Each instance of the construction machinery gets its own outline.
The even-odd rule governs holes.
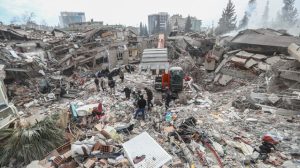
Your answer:
[[[159,91],[163,91],[167,89],[169,89],[173,92],[181,92],[183,89],[183,85],[184,73],[182,68],[180,67],[172,67],[167,71],[166,71],[161,75],[156,76],[155,79],[155,89]]]
[[[164,70],[164,72],[160,73],[156,73],[158,74],[155,78],[154,86],[155,90],[160,91],[164,91],[169,89],[172,93],[174,98],[184,99],[184,94],[181,94],[183,90],[184,82],[183,84],[184,77],[184,73],[182,68],[180,67],[172,67]],[[164,42],[165,44],[164,35],[162,34],[160,34],[158,38],[158,48],[164,48]]]

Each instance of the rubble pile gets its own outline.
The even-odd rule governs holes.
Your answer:
[[[266,34],[267,30],[247,31],[238,35],[229,42],[215,44],[215,39],[199,33],[174,34],[167,39],[168,53],[170,66],[184,71],[183,90],[174,97],[170,96],[170,103],[167,107],[168,95],[154,89],[157,76],[148,71],[141,71],[135,63],[140,60],[141,51],[154,41],[154,37],[140,41],[136,34],[128,28],[104,26],[103,27],[77,31],[71,33],[56,29],[51,32],[29,30],[30,36],[23,36],[12,28],[3,28],[0,39],[6,39],[1,42],[0,54],[1,64],[1,84],[7,88],[2,94],[6,92],[11,103],[18,107],[16,122],[13,128],[13,121],[5,126],[5,134],[0,134],[0,144],[7,141],[7,136],[16,129],[21,130],[39,129],[31,125],[41,125],[47,116],[60,116],[53,123],[64,135],[59,135],[59,144],[54,140],[50,151],[43,151],[44,156],[38,156],[36,160],[28,159],[28,165],[13,158],[5,162],[0,162],[1,167],[84,167],[88,168],[99,167],[246,167],[299,167],[299,100],[299,74],[299,43],[280,46],[279,50],[275,45],[265,53],[259,52],[245,44],[241,36],[259,33],[265,35],[267,39],[276,36],[275,32]],[[154,105],[147,104],[145,114],[145,121],[137,112],[140,97],[148,98],[151,89]],[[31,142],[27,142],[23,150],[33,152],[38,149]],[[5,109],[15,109],[3,95]],[[285,39],[298,39],[282,33]],[[0,127],[5,119],[1,114]],[[269,51],[281,51],[270,55]],[[130,98],[125,94],[129,88]]]

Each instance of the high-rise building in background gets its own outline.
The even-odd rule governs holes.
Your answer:
[[[79,23],[86,22],[85,13],[83,12],[61,12],[61,15],[59,16],[60,24],[61,27],[67,27],[70,25],[68,24]]]
[[[148,15],[148,26],[149,34],[164,33],[166,33],[167,32],[169,16],[168,13],[164,12],[161,12],[157,14]]]

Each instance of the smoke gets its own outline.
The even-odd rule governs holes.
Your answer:
[[[246,12],[248,15],[249,16],[251,17],[252,13],[256,10],[257,5],[256,0],[249,0],[248,5]]]
[[[298,15],[298,22],[295,23],[297,24],[292,25],[282,24],[278,18],[278,17],[281,13],[281,10],[284,5],[283,0],[273,1],[269,0],[269,5],[267,0],[258,0],[260,1],[253,0],[249,0],[249,1],[245,10],[245,14],[243,16],[239,16],[242,18],[239,25],[239,30],[247,29],[268,28],[279,30],[280,29],[286,29],[288,33],[298,36],[300,35],[300,19]],[[268,19],[265,19],[263,15],[264,15],[266,9],[266,5],[268,5],[269,10],[268,13]],[[300,10],[298,8],[298,14]],[[247,21],[246,23],[242,21]]]

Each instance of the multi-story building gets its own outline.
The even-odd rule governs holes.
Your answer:
[[[180,31],[184,31],[184,30],[186,19],[182,17],[182,15],[177,14],[172,16],[171,16],[169,20],[169,22],[171,29],[177,29],[176,30]],[[176,28],[175,28],[175,24],[177,21],[177,25]]]
[[[182,15],[177,14],[172,16],[171,16],[169,20],[169,24],[172,29],[175,28],[179,31],[184,31],[187,18],[186,16],[186,18],[182,17]],[[195,32],[199,32],[201,31],[202,21],[197,19],[196,17],[191,17],[191,20],[192,26],[191,30]],[[175,23],[177,22],[177,24],[175,27]]]
[[[83,12],[61,12],[61,16],[60,14],[59,18],[61,26],[62,27],[68,27],[70,24],[75,23],[79,23],[86,22],[85,13]]]
[[[191,30],[195,32],[200,32],[201,31],[202,21],[203,20],[199,20],[195,17],[191,17],[192,26]]]
[[[103,21],[93,21],[93,18],[91,21],[87,22],[72,23],[68,25],[68,27],[76,30],[82,30],[86,29],[99,28],[103,26]]]
[[[164,33],[167,31],[168,25],[169,16],[168,13],[164,12],[161,12],[157,14],[148,15],[148,26],[149,34]]]

